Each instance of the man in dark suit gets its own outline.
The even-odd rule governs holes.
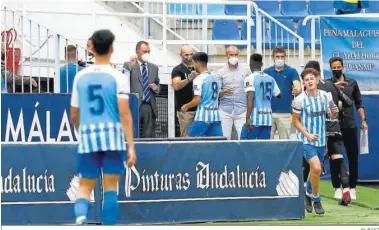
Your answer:
[[[156,96],[160,90],[159,78],[158,74],[159,70],[158,66],[149,62],[148,62],[150,55],[150,48],[148,43],[144,41],[139,41],[136,46],[137,62],[133,65],[131,65],[127,62],[124,63],[124,69],[130,71],[130,93],[139,93],[139,100],[140,138],[151,138],[155,137],[155,121],[158,115],[156,103]]]

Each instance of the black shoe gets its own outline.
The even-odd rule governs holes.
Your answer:
[[[321,202],[314,202],[313,205],[315,212],[320,215],[325,213],[325,212],[321,204]]]
[[[304,201],[305,205],[305,209],[308,213],[312,213],[313,209],[312,205],[312,201],[311,197],[310,197],[305,194],[305,199]]]

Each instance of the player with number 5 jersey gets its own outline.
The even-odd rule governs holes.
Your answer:
[[[264,58],[259,54],[252,54],[250,58],[250,68],[253,73],[245,79],[245,92],[247,92],[248,96],[246,119],[246,124],[242,128],[240,140],[253,139],[270,139],[271,128],[272,124],[272,119],[271,100],[274,95],[279,99],[282,95],[274,78],[261,71],[263,64],[262,59]]]
[[[208,55],[202,52],[199,52],[193,55],[194,67],[196,71],[201,74],[196,77],[193,83],[194,93],[194,97],[192,101],[182,106],[181,112],[185,113],[188,109],[196,106],[198,107],[194,121],[189,128],[188,135],[192,137],[207,136],[223,136],[222,130],[219,111],[218,105],[218,101],[220,89],[220,83],[216,74],[209,72],[207,66],[208,59]]]
[[[90,49],[95,55],[95,64],[87,68],[80,72],[75,76],[71,101],[71,118],[74,125],[79,134],[79,141],[77,158],[78,172],[80,178],[79,187],[74,206],[74,210],[76,218],[76,224],[81,225],[88,223],[87,218],[90,202],[90,196],[96,184],[96,180],[103,174],[104,187],[102,213],[102,224],[107,225],[116,225],[119,209],[117,198],[119,176],[125,172],[125,165],[132,168],[136,161],[136,156],[133,137],[133,124],[132,117],[129,106],[129,99],[128,95],[129,87],[127,82],[125,76],[110,66],[110,59],[113,52],[113,43],[115,38],[112,32],[108,30],[99,30],[94,33],[91,38],[91,45]],[[126,153],[125,136],[128,144],[127,155]],[[125,158],[128,154],[128,160]]]

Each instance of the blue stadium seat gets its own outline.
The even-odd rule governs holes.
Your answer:
[[[286,0],[282,0],[281,5],[281,11],[284,16],[288,16],[294,20],[297,21],[309,15],[308,14],[307,4],[305,0],[301,1]]]
[[[299,35],[304,38],[304,45],[307,46],[311,46],[311,30],[310,19],[307,23],[307,25],[303,26],[302,23],[303,20],[302,20],[298,22],[298,35]],[[319,40],[320,38],[320,26],[319,21],[316,21],[316,28],[315,35],[316,40]],[[317,44],[316,42],[316,48],[320,48],[320,44],[319,43]]]
[[[243,16],[247,15],[247,9],[246,5],[225,5],[225,14],[228,15]]]
[[[175,15],[194,15],[197,13],[196,10],[196,5],[194,4],[169,4],[168,7],[168,14]]]
[[[241,29],[241,40],[247,40],[247,23],[245,19],[243,22],[242,20]],[[251,26],[251,45],[255,47],[256,47],[256,27],[254,26]],[[254,24],[255,26],[255,21],[253,19]]]
[[[238,25],[237,21],[233,20],[215,20],[213,24],[212,33],[212,40],[241,40],[241,37],[239,33]],[[244,48],[247,46],[241,46],[240,44],[239,48]],[[232,45],[234,44],[228,44],[224,46]]]
[[[271,21],[270,26],[270,38],[271,46],[274,47],[278,45],[281,45],[286,48],[288,47],[293,48],[297,43],[297,39],[291,34],[281,27],[275,23]],[[293,21],[290,19],[279,19],[281,20],[277,20],[292,31],[295,32],[295,27]]]
[[[332,0],[325,0],[321,1],[317,0],[309,0],[308,10],[310,15],[333,15],[335,14],[335,10],[333,5],[334,1]]]
[[[207,15],[225,15],[224,5],[216,4],[211,4],[207,5]],[[199,15],[203,15],[203,13],[202,8],[203,4],[199,4],[197,8],[197,14]]]
[[[282,18],[283,16],[280,11],[279,6],[279,2],[277,1],[267,1],[259,0],[254,2],[258,5],[259,9],[260,8],[264,11],[271,15],[272,16],[278,18],[278,17]],[[253,13],[255,13],[254,11]]]
[[[369,3],[369,7],[366,9],[366,13],[379,13],[379,1],[370,1]]]

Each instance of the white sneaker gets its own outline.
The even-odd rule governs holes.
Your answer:
[[[350,189],[350,195],[352,200],[356,200],[357,198],[356,189],[354,188],[352,189]]]
[[[87,218],[84,216],[79,216],[76,220],[76,224],[78,225],[82,225],[87,224]]]
[[[338,199],[338,200],[342,199],[343,193],[342,195],[342,190],[340,188],[336,188],[338,189],[335,189],[334,199]]]

